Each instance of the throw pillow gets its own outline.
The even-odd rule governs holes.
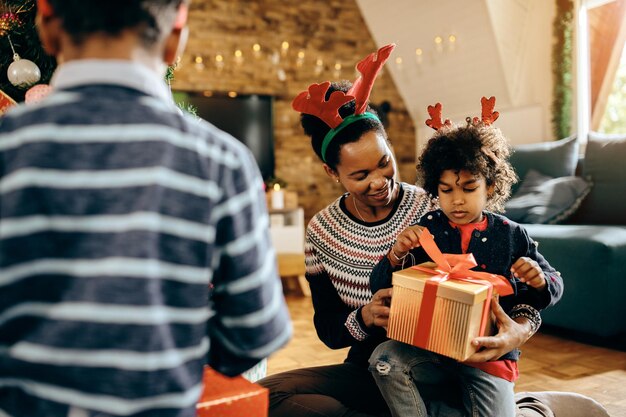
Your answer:
[[[505,215],[517,223],[554,224],[562,222],[575,212],[591,189],[591,184],[580,177],[572,176],[553,178],[542,174],[534,170],[530,170],[526,175],[519,189],[505,205]]]
[[[529,170],[533,169],[553,178],[572,176],[574,175],[578,161],[578,150],[579,146],[575,136],[555,141],[518,145],[513,148],[513,152],[510,158],[510,162],[521,181],[525,177]],[[519,183],[513,186],[513,193],[519,188]]]
[[[574,221],[581,224],[626,225],[626,135],[613,136],[596,134],[589,134],[589,140],[586,146],[583,176],[593,182],[593,189],[583,203],[580,209],[576,214]]]

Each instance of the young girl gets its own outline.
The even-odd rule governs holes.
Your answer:
[[[372,292],[391,286],[392,272],[404,267],[408,255],[416,264],[430,260],[418,242],[424,226],[433,235],[440,250],[445,253],[473,253],[478,265],[475,269],[508,277],[514,294],[499,299],[500,310],[496,301],[491,304],[496,315],[505,313],[512,319],[529,316],[535,311],[554,304],[560,299],[563,286],[561,278],[537,250],[537,245],[521,226],[494,212],[502,210],[516,176],[508,160],[511,149],[500,131],[490,125],[499,114],[492,112],[495,99],[483,99],[483,118],[467,118],[467,126],[453,127],[448,120],[441,122],[441,104],[429,108],[431,118],[426,123],[437,130],[420,157],[417,168],[423,186],[430,195],[438,198],[440,209],[426,213],[417,224],[402,231],[386,257],[382,259],[372,271],[371,282]],[[516,349],[498,358],[485,358],[478,352],[463,363],[404,343],[391,340],[378,346],[370,358],[370,369],[394,416],[488,416],[511,417],[515,415],[514,382],[518,376],[517,362],[520,352]]]

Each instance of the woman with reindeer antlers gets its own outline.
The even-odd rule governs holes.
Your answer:
[[[378,261],[387,255],[400,232],[437,206],[425,191],[412,185],[395,181],[395,164],[384,127],[368,104],[370,92],[377,75],[394,48],[394,44],[383,47],[356,64],[361,75],[352,85],[348,82],[313,84],[294,99],[292,107],[301,113],[301,123],[305,133],[310,136],[313,149],[322,162],[326,172],[331,179],[343,185],[346,193],[315,215],[307,226],[306,241],[306,277],[310,285],[314,310],[314,325],[321,340],[332,349],[350,348],[345,362],[340,364],[294,370],[270,376],[258,382],[270,390],[270,417],[327,416],[371,417],[389,415],[389,410],[368,369],[368,360],[375,347],[385,340],[391,289],[382,289],[372,294],[369,281],[371,271]],[[485,360],[498,357],[524,343],[538,325],[538,313],[512,320],[502,312],[499,335],[479,339]]]

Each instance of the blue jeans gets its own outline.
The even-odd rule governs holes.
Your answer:
[[[378,346],[371,355],[369,368],[394,417],[458,417],[462,416],[481,417],[515,417],[514,387],[513,383],[451,359],[395,340],[389,340]]]

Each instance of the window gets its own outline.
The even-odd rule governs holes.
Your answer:
[[[608,97],[604,111],[601,116],[598,131],[602,133],[613,134],[626,134],[626,48],[622,48],[621,57],[619,63]]]
[[[626,0],[577,0],[577,23],[576,27],[577,37],[576,59],[577,85],[577,128],[578,136],[583,143],[589,131],[599,131],[605,133],[626,133],[626,58],[623,53],[626,37]]]

